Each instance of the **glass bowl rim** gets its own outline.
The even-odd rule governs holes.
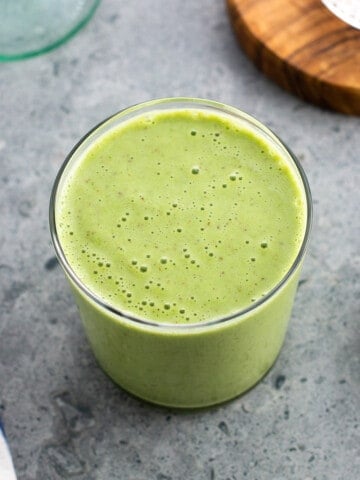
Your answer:
[[[59,47],[70,40],[86,26],[95,13],[100,4],[101,0],[90,0],[88,4],[84,5],[84,8],[76,22],[69,23],[69,25],[58,36],[46,41],[44,41],[35,47],[12,51],[5,49],[0,43],[0,63],[20,61],[45,54]]]

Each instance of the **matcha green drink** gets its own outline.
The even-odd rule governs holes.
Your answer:
[[[254,385],[272,365],[282,345],[293,301],[310,222],[310,199],[305,177],[296,161],[276,137],[256,120],[236,110],[214,102],[186,99],[156,101],[136,106],[119,113],[96,128],[72,152],[60,172],[54,187],[51,209],[52,235],[58,255],[71,284],[90,343],[100,364],[113,380],[132,393],[152,402],[176,407],[194,407],[210,405],[232,398]]]

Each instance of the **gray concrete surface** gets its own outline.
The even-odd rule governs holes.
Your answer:
[[[43,56],[25,61],[0,65],[0,175],[1,247],[0,280],[1,317],[0,324],[0,413],[6,427],[19,480],[99,479],[120,480],[356,480],[360,478],[360,325],[359,251],[360,119],[322,110],[286,93],[261,75],[244,56],[233,36],[222,0],[172,1],[161,0],[147,1],[104,0],[90,24],[66,45]],[[257,387],[233,402],[211,409],[184,413],[147,405],[116,387],[98,367],[87,344],[75,307],[62,272],[55,260],[48,230],[48,200],[55,175],[71,146],[96,123],[125,106],[152,98],[178,95],[206,97],[229,103],[252,114],[275,130],[301,159],[313,191],[315,215],[312,239],[285,345],[275,366]]]

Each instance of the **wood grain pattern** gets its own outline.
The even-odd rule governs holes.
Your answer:
[[[325,108],[329,108],[348,114],[360,115],[360,31],[348,25],[337,18],[323,6],[320,0],[226,0],[231,21],[237,37],[247,55],[252,59],[259,69],[282,87],[304,99]]]

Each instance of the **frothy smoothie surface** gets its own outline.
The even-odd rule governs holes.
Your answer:
[[[230,315],[247,307],[270,291],[288,271],[297,256],[304,237],[306,221],[306,199],[297,173],[276,150],[272,149],[260,136],[225,115],[198,109],[180,109],[140,114],[107,132],[87,149],[65,177],[58,194],[55,218],[60,243],[67,259],[77,276],[93,293],[115,308],[140,318],[161,323],[191,323],[208,321]]]

